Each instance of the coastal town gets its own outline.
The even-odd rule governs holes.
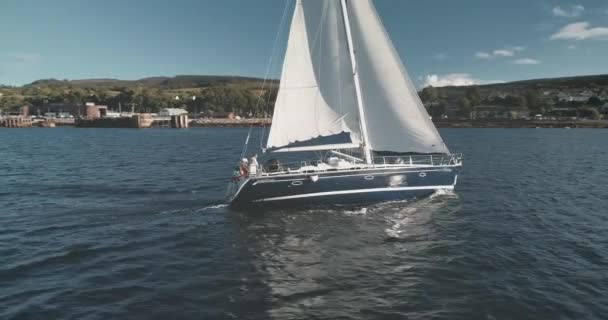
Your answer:
[[[426,87],[420,94],[428,111],[434,118],[438,117],[442,119],[475,120],[558,120],[564,121],[581,120],[600,120],[608,117],[608,86],[595,86],[576,88],[546,88],[538,90],[492,86],[486,87],[471,86],[458,90],[454,87],[450,88],[440,88]]]
[[[72,126],[84,128],[91,127],[126,128],[147,128],[156,127],[179,128],[187,128],[191,126],[207,126],[234,127],[254,125],[258,126],[271,124],[270,118],[244,118],[233,112],[222,113],[211,116],[202,114],[190,114],[187,110],[180,108],[162,108],[159,113],[139,113],[131,111],[122,111],[112,110],[107,106],[88,102],[83,105],[78,105],[59,103],[47,105],[43,107],[21,106],[17,112],[0,115],[0,126],[11,128],[42,127]]]
[[[21,87],[0,87],[0,127],[51,127],[60,126],[145,128],[156,127],[183,128],[199,126],[253,126],[269,125],[278,84],[275,80],[265,87],[259,79],[197,76],[180,76],[172,78],[143,79],[131,83],[117,80],[85,80],[69,81],[43,80]],[[422,89],[419,94],[430,116],[438,127],[608,127],[608,76],[594,76],[533,80],[478,86],[448,87],[427,87]]]

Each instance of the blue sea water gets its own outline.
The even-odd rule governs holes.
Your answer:
[[[210,128],[181,130],[163,129],[138,130],[106,129],[0,129],[0,319],[468,319],[606,319],[608,309],[608,131],[589,129],[445,129],[441,132],[452,151],[465,153],[465,163],[455,192],[437,194],[425,200],[352,208],[287,209],[270,211],[236,212],[223,205],[225,187],[242,146],[247,129]]]

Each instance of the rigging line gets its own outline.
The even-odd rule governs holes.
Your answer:
[[[259,107],[262,100],[263,102],[262,94],[267,84],[270,71],[274,57],[275,56],[281,31],[283,27],[287,13],[289,5],[289,1],[285,1],[285,5],[279,26],[275,38],[271,54],[269,60],[267,64],[263,82],[260,91],[260,93],[256,102],[255,109],[256,111]],[[245,141],[241,155],[241,159],[244,157],[247,151],[250,138],[252,134],[254,124],[252,123],[249,128],[247,137]],[[263,132],[261,138],[260,136],[260,141],[263,140]],[[261,141],[260,146],[261,148]]]
[[[316,29],[314,37],[312,43],[308,46],[310,46],[310,51],[313,52],[316,50],[316,47],[320,37],[323,29],[326,16],[328,9],[328,2],[324,2],[322,11],[319,23],[316,27]]]
[[[344,113],[344,108],[343,104],[344,104],[343,100],[344,90],[342,81],[343,65],[342,66],[343,60],[341,54],[338,54],[336,63],[338,68],[338,91],[339,89],[338,99],[339,109],[342,114]],[[335,27],[336,34],[339,34],[340,23],[344,24],[343,18],[337,13],[337,19]],[[341,53],[342,45],[345,43],[338,43],[338,53]]]
[[[283,12],[275,38],[272,51],[267,65],[265,78],[256,105],[256,111],[259,107],[259,103],[263,100],[262,96],[266,83],[268,77],[272,68],[272,64],[277,51],[279,39],[285,24],[289,6],[290,2],[289,0],[286,0]],[[260,145],[260,151],[263,147],[263,142],[266,128],[264,124],[262,124],[262,128],[260,133],[260,137],[259,141]],[[267,95],[267,100],[264,107],[264,112],[267,117],[269,112],[270,97],[271,95],[269,92]],[[253,123],[250,129],[250,134],[253,127]]]
[[[324,61],[323,56],[323,41],[319,39],[322,35],[325,29],[326,21],[328,11],[329,2],[324,2],[322,12],[319,23],[317,27],[312,45],[310,47],[311,55],[311,59],[315,59],[313,57],[316,51],[317,59],[317,69],[315,79],[316,77],[319,90],[317,91],[316,98],[314,104],[314,116],[316,128],[317,132],[319,132],[320,123],[319,118],[319,108],[320,100],[323,99],[321,91],[322,84],[323,78],[320,76]],[[318,50],[316,49],[318,44]],[[313,63],[314,66],[314,60]]]

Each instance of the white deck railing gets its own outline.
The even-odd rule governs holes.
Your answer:
[[[411,167],[449,167],[460,166],[462,163],[462,154],[452,154],[448,155],[418,155],[390,156],[374,157],[374,163],[370,165],[364,163],[356,159],[346,159],[342,157],[335,157],[333,163],[331,159],[325,160],[304,161],[287,163],[279,163],[277,170],[269,170],[269,164],[264,167],[260,166],[257,171],[257,176],[268,176],[292,174],[315,173],[319,173],[331,171],[345,171],[359,169],[365,169],[388,168],[402,167],[406,168]]]
[[[460,165],[462,161],[462,154],[452,154],[448,155],[419,155],[397,156],[392,156],[374,157],[374,165],[393,165],[426,166],[451,166]]]

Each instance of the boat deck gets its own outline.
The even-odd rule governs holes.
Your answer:
[[[306,161],[278,164],[278,168],[271,170],[267,167],[260,166],[261,170],[251,176],[257,178],[320,173],[359,170],[383,169],[400,168],[417,168],[440,167],[458,167],[462,165],[462,154],[451,154],[449,155],[416,155],[375,157],[373,164],[366,164],[360,159],[348,156],[348,158],[340,157],[331,157],[326,160]]]

